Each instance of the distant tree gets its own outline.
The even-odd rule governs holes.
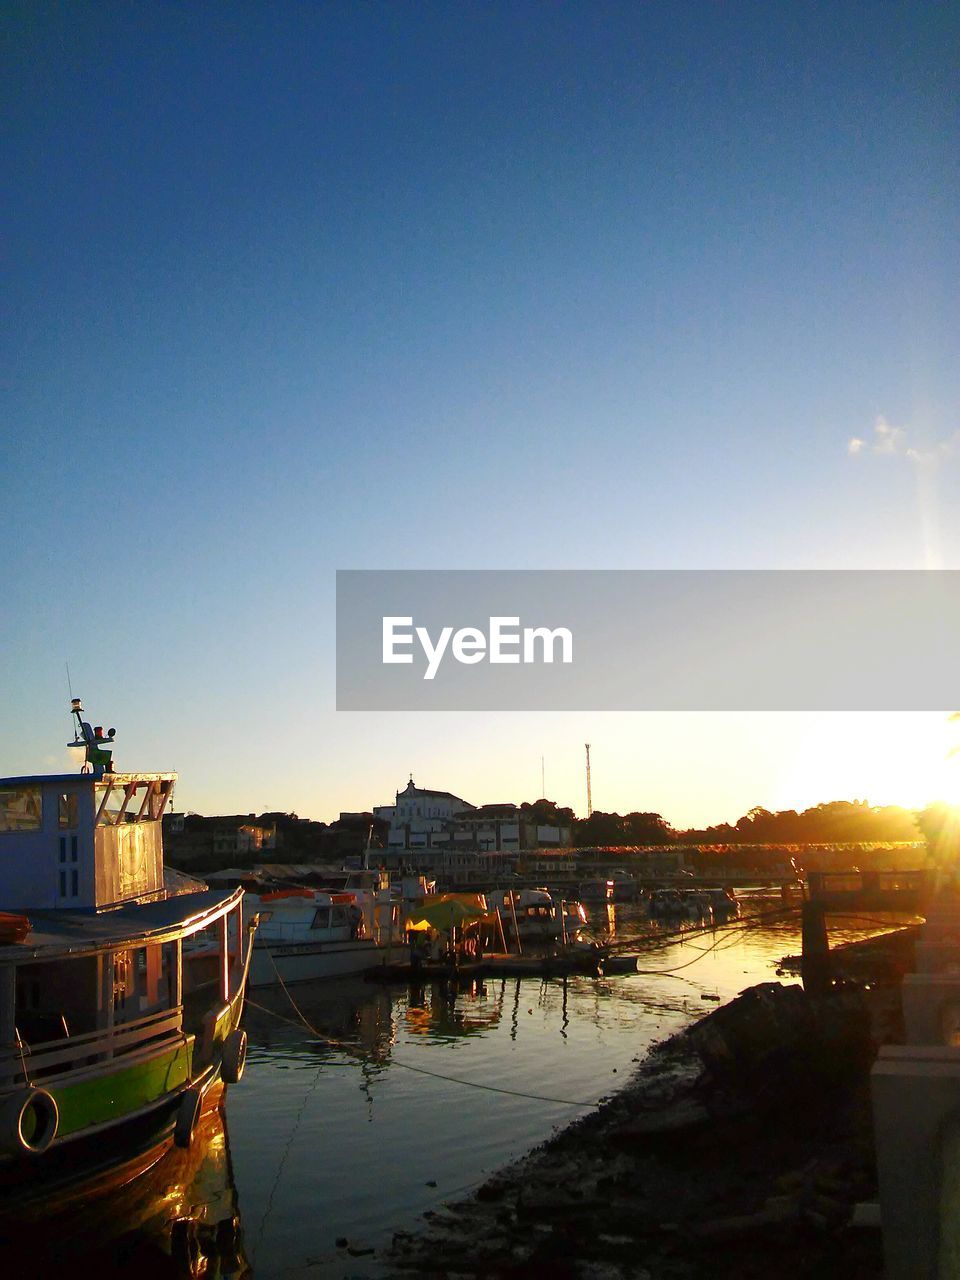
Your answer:
[[[938,863],[960,860],[960,813],[956,807],[940,802],[927,807],[917,815],[917,823],[928,845],[930,853]]]
[[[574,829],[574,841],[580,847],[652,845],[666,844],[675,839],[676,834],[661,814],[633,812],[624,817],[616,813],[606,813],[596,809],[589,817],[577,822]]]
[[[520,812],[523,817],[540,825],[571,826],[575,821],[574,811],[568,807],[560,807],[553,801],[542,798],[532,802],[525,802],[520,805]]]
[[[915,841],[919,835],[914,813],[896,806],[872,807],[865,800],[853,801],[835,801],[814,806],[800,813],[794,810],[772,812],[760,806],[753,807],[732,826],[726,824],[680,833],[684,842],[716,844],[744,844],[857,843]]]
[[[633,812],[623,817],[623,827],[625,842],[630,845],[657,845],[668,844],[676,839],[676,833],[667,821],[661,814],[649,812]]]

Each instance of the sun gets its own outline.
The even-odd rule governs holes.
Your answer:
[[[874,806],[895,805],[918,810],[938,801],[960,807],[960,720],[938,713],[827,713],[808,717],[793,742],[792,756],[779,781],[779,808],[803,807],[834,799],[866,799]]]

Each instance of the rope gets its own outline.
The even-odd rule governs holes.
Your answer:
[[[726,930],[731,928],[750,927],[754,925],[782,922],[799,915],[799,910],[796,906],[777,908],[773,911],[759,913],[755,916],[741,917],[725,925],[706,924],[693,928],[679,928],[661,933],[649,933],[639,937],[617,941],[607,944],[611,951],[640,946],[646,949],[654,949],[658,944],[678,940],[685,940],[706,933],[714,933],[717,929]]]
[[[292,1127],[284,1147],[268,1197],[264,1212],[262,1216],[256,1240],[252,1249],[252,1261],[256,1261],[268,1222],[272,1215],[275,1197],[296,1135],[299,1130],[308,1101],[318,1085],[322,1068],[318,1067],[313,1080],[303,1097]]]
[[[843,921],[851,921],[856,924],[862,924],[885,928],[889,930],[908,928],[915,924],[919,924],[925,918],[918,916],[912,916],[911,920],[899,921],[881,920],[844,911],[826,913],[838,917]],[[912,914],[906,913],[894,912],[893,914]]]
[[[494,1086],[447,1075],[391,1057],[390,1063],[412,1072],[479,1090],[531,1100],[588,1109],[598,1106],[598,1101],[580,1101],[528,1093],[498,1086]],[[356,1054],[358,1050],[355,1046],[323,1034],[307,1019],[282,979],[271,952],[266,949],[281,987],[303,1026],[320,1040]],[[268,1014],[273,1014],[273,1011],[248,1000],[248,1004]],[[296,1025],[290,1019],[274,1014],[283,1021]],[[369,1056],[361,1052],[359,1056],[368,1060]]]
[[[637,973],[645,976],[672,975],[693,965],[715,950],[723,939],[725,935],[721,934],[711,946],[702,950],[691,960],[679,965],[668,968],[642,970],[638,968]]]

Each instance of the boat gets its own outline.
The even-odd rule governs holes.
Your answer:
[[[702,922],[711,916],[711,906],[706,894],[696,890],[684,889],[657,889],[652,892],[649,901],[650,919],[670,922],[695,921]]]
[[[695,921],[701,923],[722,923],[740,915],[740,905],[732,889],[720,887],[705,889],[658,889],[651,893],[648,905],[651,919],[672,922]]]
[[[108,1146],[102,1163],[58,1196],[51,1196],[46,1178],[0,1206],[0,1270],[18,1280],[48,1280],[52,1276],[91,1274],[98,1278],[136,1275],[140,1277],[232,1277],[236,1280],[252,1275],[246,1255],[223,1107],[223,1083],[209,1090],[189,1150],[176,1147],[170,1137],[119,1158]]]
[[[729,919],[739,917],[740,913],[740,905],[734,891],[728,887],[709,888],[705,891],[711,910],[714,922],[723,922]]]
[[[514,935],[514,919],[521,942],[553,942],[578,933],[587,923],[586,911],[581,903],[573,900],[557,902],[546,888],[529,888],[517,890],[495,889],[485,894],[490,913],[498,913],[505,935]]]
[[[267,886],[245,893],[244,910],[250,918],[258,917],[259,925],[252,953],[249,984],[253,988],[362,974],[375,967],[404,960],[408,952],[403,927],[403,904],[392,897],[387,876],[368,872],[366,886],[336,891],[297,885]]]
[[[242,922],[242,890],[213,889],[163,868],[162,817],[172,800],[176,773],[121,773],[113,766],[114,729],[90,728],[79,699],[72,700],[76,737],[68,745],[84,757],[80,773],[0,778],[0,902],[8,921],[0,931],[0,1183],[21,1184],[25,1166],[53,1177],[77,1173],[87,1160],[102,1160],[105,1148],[135,1129],[140,1141],[145,1126],[170,1133],[179,1147],[189,1147],[207,1093],[220,1083],[233,1084],[243,1075],[247,1036],[239,1026],[256,922]]]

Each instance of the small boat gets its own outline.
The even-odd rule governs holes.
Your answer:
[[[729,888],[712,888],[705,891],[715,923],[720,922],[740,916],[740,905],[733,890]]]
[[[587,924],[587,913],[581,902],[572,900],[557,902],[546,888],[531,888],[518,890],[494,890],[485,894],[490,913],[498,912],[506,936],[514,936],[514,918],[521,942],[552,942],[575,935]]]
[[[697,890],[660,889],[653,891],[649,900],[649,911],[651,919],[670,922],[693,921],[703,921],[711,917],[711,905],[707,895]]]
[[[256,922],[242,924],[242,890],[215,890],[164,869],[161,819],[173,796],[175,773],[120,773],[113,768],[114,732],[90,727],[78,698],[71,704],[77,732],[71,746],[84,754],[81,773],[0,778],[0,904],[8,916],[0,934],[0,1182],[21,1183],[27,1160],[32,1174],[78,1172],[129,1128],[155,1124],[188,1147],[206,1095],[218,1082],[235,1083],[243,1073],[247,1038],[239,1026]]]
[[[390,894],[389,882],[379,881],[375,887],[350,889],[339,892],[294,885],[264,887],[244,896],[244,910],[249,919],[258,918],[259,925],[252,955],[249,982],[252,988],[361,974],[374,967],[407,959],[408,950],[403,931],[403,908]]]

